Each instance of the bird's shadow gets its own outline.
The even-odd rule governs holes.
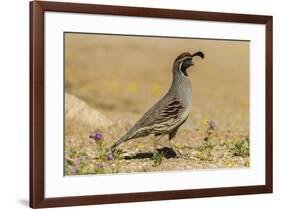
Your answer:
[[[153,156],[153,152],[140,152],[142,153],[138,153],[132,156],[125,156],[124,158],[125,160],[140,159],[151,159]],[[175,158],[177,157],[177,155],[175,151],[171,148],[167,147],[164,147],[160,149],[157,149],[157,152],[164,155],[166,159]]]

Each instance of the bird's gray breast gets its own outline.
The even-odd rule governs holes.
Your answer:
[[[192,102],[192,87],[191,82],[189,78],[184,78],[186,79],[179,79],[177,86],[174,87],[172,92],[171,91],[171,95],[175,95],[173,96],[178,99],[180,103],[184,108],[184,110],[188,110],[189,111],[191,110]]]

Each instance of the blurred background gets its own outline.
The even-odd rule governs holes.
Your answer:
[[[83,100],[92,107],[105,115],[111,120],[119,119],[131,121],[136,121],[147,110],[164,95],[170,86],[172,77],[172,66],[175,58],[181,53],[186,51],[193,53],[200,51],[204,52],[206,59],[195,58],[191,76],[193,88],[193,99],[192,110],[187,123],[188,128],[197,128],[201,120],[215,120],[221,130],[234,130],[238,132],[248,133],[249,121],[249,41],[216,40],[181,38],[169,38],[87,34],[65,33],[65,91],[74,95]]]

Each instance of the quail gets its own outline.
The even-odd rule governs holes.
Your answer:
[[[185,52],[179,55],[175,60],[173,64],[173,78],[171,86],[167,93],[153,106],[145,113],[127,133],[118,140],[110,147],[113,152],[117,146],[125,142],[135,138],[144,137],[150,135],[154,135],[154,153],[156,150],[156,142],[165,135],[168,135],[171,148],[174,150],[177,155],[182,155],[175,148],[172,144],[171,141],[176,135],[179,128],[187,119],[191,109],[192,97],[192,88],[191,81],[188,75],[188,71],[191,66],[194,65],[192,61],[193,57],[198,56],[204,59],[204,54],[200,51],[197,52],[191,55],[189,52]]]

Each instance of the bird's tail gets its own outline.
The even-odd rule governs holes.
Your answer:
[[[132,138],[127,135],[129,134],[127,134],[125,135],[118,140],[112,145],[110,149],[112,150],[110,151],[114,151],[117,146],[131,139]]]

